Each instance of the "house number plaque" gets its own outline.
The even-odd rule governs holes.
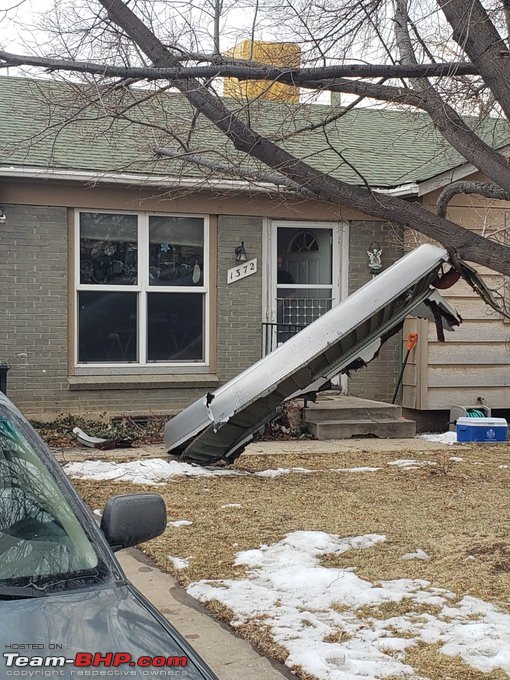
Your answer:
[[[257,257],[249,261],[244,262],[237,266],[228,270],[227,273],[227,285],[237,281],[247,277],[257,272]]]

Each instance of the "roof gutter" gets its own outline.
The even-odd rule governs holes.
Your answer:
[[[225,179],[221,180],[177,177],[161,175],[162,176],[134,173],[127,173],[83,171],[60,169],[52,169],[33,167],[0,166],[0,177],[4,177],[24,179],[36,179],[79,182],[93,184],[109,184],[134,185],[165,188],[185,188],[247,191],[265,193],[273,193],[280,190],[290,191],[288,187],[280,187],[271,183],[242,180],[231,180]]]
[[[418,195],[421,196],[442,188],[452,183],[481,171],[471,163],[466,162],[421,182],[420,181]],[[510,145],[506,145],[496,149],[502,156],[508,158],[510,154]]]
[[[373,190],[376,192],[397,197],[415,196],[419,194],[419,187],[417,183],[413,182],[407,184],[401,185],[391,188],[374,188]]]
[[[94,171],[11,166],[0,166],[0,177],[27,179],[38,179],[62,181],[73,181],[92,184],[111,184],[134,185],[165,188],[185,188],[248,191],[262,193],[273,193],[278,190],[286,193],[294,193],[289,187],[261,181],[235,180],[224,179],[220,180],[143,174],[139,173],[127,173],[109,172],[99,173]],[[374,192],[400,197],[419,195],[419,186],[415,183],[409,183],[391,188],[373,188]]]

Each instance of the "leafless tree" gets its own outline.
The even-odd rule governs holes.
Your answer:
[[[92,100],[103,117],[112,116],[159,129],[160,134],[146,155],[175,156],[213,171],[238,173],[256,181],[268,181],[333,204],[344,205],[395,224],[409,226],[444,245],[455,260],[469,260],[510,276],[510,247],[468,229],[447,218],[448,201],[458,192],[474,192],[495,200],[508,200],[510,193],[510,168],[506,157],[482,138],[463,114],[474,111],[508,120],[510,104],[509,2],[505,0],[335,0],[331,3],[291,1],[281,4],[266,0],[263,8],[253,1],[244,6],[224,0],[202,0],[203,4],[140,0],[84,0],[80,3],[57,0],[50,49],[27,56],[0,52],[0,66],[30,66],[85,79],[89,86],[80,110],[90,109]],[[418,204],[376,190],[361,180],[355,186],[325,174],[305,158],[289,151],[285,141],[306,131],[306,127],[271,135],[262,133],[250,111],[257,103],[222,99],[217,80],[223,77],[285,83],[316,93],[341,93],[352,98],[348,108],[361,105],[366,100],[426,113],[445,140],[488,179],[484,182],[450,185],[440,198],[436,215]],[[229,13],[240,8],[251,18],[251,37],[271,36],[277,24],[280,36],[301,42],[304,57],[303,65],[276,67],[224,55],[220,37],[227,34]],[[183,94],[196,114],[185,116],[188,132],[138,113],[147,99],[162,112],[161,93],[176,90]],[[189,143],[194,126],[205,117],[228,141],[209,165]],[[329,127],[346,109],[337,109],[319,123],[327,141]]]

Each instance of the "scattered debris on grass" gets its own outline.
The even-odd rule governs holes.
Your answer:
[[[105,415],[105,420],[91,420],[68,414],[63,414],[51,421],[32,421],[32,424],[46,443],[54,447],[62,447],[75,446],[77,442],[73,429],[78,428],[90,436],[103,439],[129,442],[133,444],[149,444],[162,442],[164,426],[169,418],[165,416],[150,416],[143,425],[128,417],[115,420],[113,424]]]
[[[259,441],[288,440],[298,440],[315,439],[312,435],[302,427],[301,413],[302,405],[302,400],[293,400],[283,404],[277,417],[272,421],[264,426],[262,431],[255,435],[254,440]]]

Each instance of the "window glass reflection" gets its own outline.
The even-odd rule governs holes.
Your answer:
[[[279,227],[277,236],[278,262],[278,283],[309,285],[330,285],[332,281],[332,230],[323,228],[317,229],[304,229],[284,227]]]
[[[203,295],[191,293],[185,294],[151,293],[148,297],[148,361],[152,362],[163,361],[204,361],[203,320]]]
[[[137,336],[137,293],[111,292],[80,291],[78,297],[79,319],[79,335],[78,350],[80,363],[121,362],[134,362],[138,360]]]
[[[203,286],[204,274],[204,222],[202,218],[162,216],[150,216],[149,221],[149,284],[155,286]]]
[[[137,283],[138,248],[137,243],[137,215],[130,215],[82,212],[80,216],[80,283],[87,284],[132,285]]]
[[[30,444],[0,407],[0,583],[19,582],[26,578],[32,583],[37,583],[39,577],[55,576],[64,582],[78,576],[80,572],[98,567],[98,558],[89,540],[55,481],[39,461]]]

